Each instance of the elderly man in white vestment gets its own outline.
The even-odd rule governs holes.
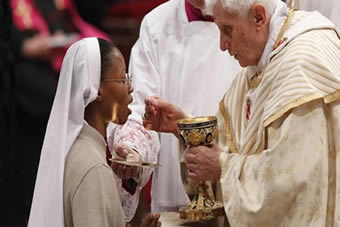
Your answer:
[[[220,183],[226,215],[230,226],[266,226],[270,227],[285,226],[297,227],[308,226],[340,226],[340,39],[340,35],[334,24],[317,12],[294,11],[287,8],[286,4],[278,0],[220,0],[215,4],[214,19],[220,30],[220,48],[236,58],[242,66],[246,67],[238,75],[220,103],[217,115],[219,132],[218,143],[211,146],[199,146],[190,148],[186,154],[188,176],[195,180],[216,180]],[[164,100],[150,96],[146,101],[146,118],[143,122],[146,128],[176,134],[176,120],[186,116],[183,112]]]
[[[142,115],[144,111],[144,97],[155,95],[160,96],[178,105],[189,113],[197,115],[211,115],[216,113],[216,106],[231,83],[234,75],[241,69],[235,60],[218,49],[218,28],[213,22],[211,17],[206,17],[209,7],[204,0],[172,0],[161,5],[146,15],[141,24],[140,35],[132,50],[129,66],[129,72],[133,74],[134,100],[130,107],[132,112],[127,123],[122,127],[115,128],[111,125],[113,130],[109,130],[111,144],[124,144],[139,152],[143,161],[150,162],[159,162],[161,167],[154,169],[152,181],[151,210],[156,212],[167,211],[176,211],[182,206],[186,205],[189,201],[181,181],[178,158],[179,142],[174,136],[167,134],[158,134],[154,132],[145,130],[142,124]],[[145,168],[136,188],[136,192],[120,191],[123,207],[128,222],[132,219],[137,207],[141,190],[150,177],[151,171]]]

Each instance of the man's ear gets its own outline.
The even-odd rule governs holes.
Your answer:
[[[257,28],[262,28],[266,23],[266,11],[263,5],[258,3],[259,4],[255,4],[252,8],[252,12],[251,16],[254,23]]]
[[[98,102],[102,102],[103,100],[103,95],[102,97],[103,91],[102,93],[102,88],[99,88],[97,97],[96,97],[95,101]]]

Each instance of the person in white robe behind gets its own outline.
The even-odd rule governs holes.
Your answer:
[[[56,94],[48,123],[41,155],[28,227],[91,227],[95,226],[106,227],[120,227],[125,226],[125,222],[115,178],[110,163],[110,153],[106,151],[106,127],[110,121],[123,125],[132,111],[127,107],[132,101],[132,94],[131,78],[127,76],[124,59],[118,49],[111,43],[103,39],[87,38],[74,43],[68,50],[64,59],[60,75]],[[159,214],[149,214],[139,226],[160,227]]]
[[[181,207],[188,204],[189,200],[182,183],[180,174],[179,157],[179,144],[176,138],[171,135],[162,133],[158,134],[154,132],[145,130],[142,125],[142,116],[144,112],[144,97],[156,95],[166,99],[178,105],[190,114],[199,115],[211,115],[215,113],[215,107],[231,83],[234,76],[241,68],[235,60],[218,49],[218,30],[211,17],[207,17],[210,8],[207,0],[173,0],[160,5],[144,17],[140,30],[139,38],[132,49],[128,71],[134,75],[134,100],[131,106],[132,112],[127,123],[122,127],[116,127],[111,123],[109,127],[109,145],[120,143],[124,144],[137,151],[145,162],[159,163],[161,167],[155,168],[152,176],[151,197],[151,212],[177,211]],[[153,169],[143,169],[142,176],[136,185],[136,193],[120,190],[126,220],[130,221],[134,217],[140,197],[140,192],[149,179]],[[122,169],[121,178],[125,177]],[[141,200],[145,200],[143,193]]]
[[[263,226],[267,227],[326,226],[340,226],[340,60],[340,35],[335,25],[319,13],[288,9],[285,3],[279,0],[218,0],[214,10],[214,19],[220,30],[220,48],[235,57],[244,68],[237,76],[221,101],[217,113],[219,134],[217,144],[210,146],[200,146],[189,148],[186,154],[186,164],[188,176],[194,180],[215,180],[220,183],[227,220],[232,227]],[[146,101],[144,126],[149,129],[177,134],[177,120],[186,116],[180,109],[164,100],[156,97],[148,97]]]

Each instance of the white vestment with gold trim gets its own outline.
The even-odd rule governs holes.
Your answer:
[[[218,114],[219,135],[218,144],[223,151],[220,157],[220,163],[222,172],[220,180],[225,210],[230,226],[266,226],[270,227],[287,226],[340,226],[340,39],[335,26],[317,12],[309,13],[297,10],[283,35],[281,44],[274,50],[264,53],[260,61],[262,67],[244,69],[238,74],[231,87],[221,102]],[[249,85],[256,69],[262,79],[254,88]],[[246,111],[251,111],[248,119]],[[246,103],[250,101],[250,109]],[[268,44],[273,42],[269,39]]]

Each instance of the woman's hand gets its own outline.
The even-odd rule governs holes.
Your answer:
[[[118,177],[122,179],[139,178],[140,175],[141,167],[131,166],[120,164],[113,162],[112,162],[111,166],[113,170]],[[128,146],[124,144],[114,144],[114,150],[116,154],[120,157],[124,159],[130,154],[131,154],[136,157],[137,157],[137,160],[133,160],[138,162],[142,160],[139,154]]]
[[[141,222],[140,227],[159,227],[161,226],[161,222],[159,221],[160,215],[161,214],[156,214],[150,213],[142,220],[142,224]]]

